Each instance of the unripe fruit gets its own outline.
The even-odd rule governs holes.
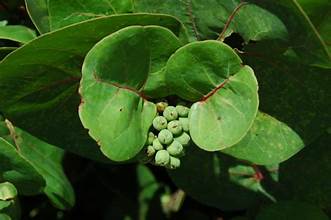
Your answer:
[[[174,139],[183,145],[183,146],[187,146],[189,143],[191,138],[190,137],[186,132],[184,132],[179,136]]]
[[[154,139],[156,138],[153,132],[149,132],[147,140],[145,145],[151,145],[152,144]]]
[[[170,122],[169,121],[167,128],[173,135],[179,135],[181,134],[183,130],[182,125],[180,122],[181,121],[175,120]]]
[[[175,169],[180,167],[181,162],[179,161],[181,160],[175,157],[170,156],[170,161],[168,165],[167,164],[167,168],[171,169]]]
[[[179,119],[180,124],[181,123],[183,130],[183,131],[188,132],[189,130],[189,119],[184,117],[185,118],[181,117]]]
[[[166,107],[168,107],[168,103],[166,102],[158,102],[156,105],[158,113],[159,112],[163,112]]]
[[[167,128],[167,121],[165,117],[162,116],[158,116],[154,118],[153,122],[153,126],[155,129],[159,131],[163,129]]]
[[[156,151],[153,146],[149,145],[148,147],[147,145],[147,149],[146,152],[148,157],[150,157],[154,155]]]
[[[168,165],[170,161],[170,157],[169,153],[165,150],[161,150],[157,152],[155,156],[155,164],[159,166],[164,166]]]
[[[170,155],[175,156],[179,156],[183,155],[183,148],[182,144],[175,140],[167,147],[167,151],[168,151]]]
[[[188,117],[188,116],[190,109],[187,107],[182,105],[178,105],[176,106],[176,110],[178,113],[179,117]]]
[[[160,142],[158,138],[157,138],[153,140],[153,148],[157,151],[164,149],[163,148],[163,146]]]
[[[166,145],[170,144],[173,140],[173,135],[169,130],[165,129],[164,129],[160,131],[158,135],[158,140],[159,140],[161,144],[166,144]]]
[[[175,107],[173,106],[169,106],[167,107],[166,107],[163,113],[163,116],[169,121],[170,121],[174,120],[178,118],[178,114]]]

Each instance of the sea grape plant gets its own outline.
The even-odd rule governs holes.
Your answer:
[[[170,176],[179,187],[199,201],[224,210],[243,209],[261,201],[274,202],[283,197],[279,191],[268,188],[262,169],[276,182],[280,180],[278,173],[279,165],[319,138],[330,125],[328,88],[330,84],[330,48],[325,44],[327,24],[321,23],[321,30],[317,30],[297,1],[220,1],[216,0],[178,1],[169,0],[103,1],[86,0],[81,5],[76,1],[43,0],[35,1],[25,0],[31,18],[40,34],[37,38],[31,29],[6,26],[6,22],[0,22],[0,37],[22,43],[16,48],[0,48],[12,53],[3,58],[0,64],[0,111],[4,118],[1,122],[0,157],[7,161],[5,166],[0,168],[0,180],[10,182],[19,194],[28,195],[44,192],[57,207],[64,209],[72,206],[74,202],[73,192],[60,166],[62,151],[53,145],[91,159],[107,163],[147,163],[167,168]],[[240,48],[231,47],[229,41],[235,32],[244,39]],[[53,159],[43,166],[38,165],[43,159],[38,151],[47,151]],[[311,33],[298,36],[298,29]],[[207,194],[203,186],[210,186]],[[331,208],[331,202],[322,205]]]

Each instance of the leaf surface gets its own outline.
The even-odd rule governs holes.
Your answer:
[[[246,43],[250,40],[268,40],[272,39],[283,40],[287,40],[287,31],[283,23],[274,15],[268,11],[254,4],[246,4],[239,0],[182,0],[178,1],[168,0],[134,0],[134,11],[137,12],[163,13],[175,16],[183,22],[189,31],[190,36],[192,41],[196,40],[213,39],[223,39],[235,32],[240,34],[244,39]]]
[[[20,147],[20,152],[32,165],[37,171],[44,179],[46,181],[46,185],[43,191],[48,196],[51,201],[57,208],[62,209],[69,209],[73,207],[75,202],[75,197],[73,189],[71,185],[64,172],[62,165],[62,161],[64,154],[63,150],[54,146],[48,144],[34,137],[21,129],[15,128],[16,136],[17,137],[16,144]]]
[[[259,165],[268,165],[277,164],[282,162],[288,159],[299,151],[304,147],[304,144],[300,137],[290,128],[287,125],[268,115],[260,112],[257,116],[252,126],[249,131],[243,139],[237,144],[230,148],[223,150],[222,152],[233,156],[236,158],[246,160]]]
[[[0,150],[1,148],[0,158],[2,162],[2,165],[0,169],[0,173],[3,179],[12,183],[16,186],[19,193],[26,195],[34,195],[40,193],[45,185],[45,182],[43,178],[31,164],[27,159],[23,157],[13,145],[9,143],[4,139],[0,137]]]
[[[0,39],[4,39],[13,41],[21,43],[26,43],[36,38],[36,35],[34,31],[29,28],[26,27],[21,25],[8,25],[6,26],[0,26]]]
[[[1,60],[5,57],[10,53],[16,49],[18,48],[14,47],[0,47],[0,60]]]
[[[75,196],[71,185],[64,173],[62,166],[62,159],[64,154],[63,150],[43,142],[24,131],[11,125],[7,120],[5,125],[1,124],[2,129],[4,125],[10,132],[10,136],[2,135],[1,140],[3,151],[1,154],[5,162],[3,168],[0,172],[5,180],[12,182],[17,188],[19,192],[27,195],[40,193],[42,190],[47,195],[55,206],[60,209],[67,209],[73,207],[75,200]]]
[[[49,0],[48,5],[50,25],[50,29],[54,30],[76,23],[97,17],[107,16],[115,14],[123,13],[127,13],[132,11],[132,0],[101,0],[97,1],[93,0],[86,0],[82,1],[78,0],[73,0],[69,1],[65,0]]]
[[[216,151],[230,147],[238,142],[245,135],[252,124],[257,112],[258,106],[258,85],[253,71],[250,67],[241,65],[241,60],[231,48],[225,44],[217,41],[204,41],[191,43],[181,48],[174,53],[169,60],[166,67],[166,79],[168,84],[172,89],[173,93],[186,100],[197,102],[192,105],[189,117],[190,123],[190,133],[194,142],[203,149],[209,151]]]
[[[286,26],[289,33],[289,46],[297,55],[300,59],[300,62],[309,65],[329,69],[331,68],[331,54],[329,50],[329,43],[328,38],[329,28],[329,16],[325,16],[330,12],[331,6],[330,2],[314,1],[308,1],[304,0],[302,1],[292,0],[270,1],[265,0],[261,1],[252,0],[249,2],[254,2],[264,8],[273,13],[281,19]],[[313,8],[312,10],[311,5],[315,7],[320,7],[317,13]],[[322,6],[324,10],[320,10]],[[270,50],[268,54],[272,54]]]
[[[36,27],[41,34],[45,33],[50,31],[49,10],[48,12],[48,0],[25,0],[26,7],[30,17]]]

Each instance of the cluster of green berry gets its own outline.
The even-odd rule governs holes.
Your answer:
[[[161,103],[157,103],[157,107],[159,114],[154,118],[152,131],[150,131],[148,137],[145,150],[152,163],[158,166],[163,166],[170,169],[177,169],[180,165],[180,159],[178,159],[184,155],[184,147],[188,145],[190,141],[189,130],[189,119],[188,121],[189,108],[183,105],[171,106],[164,102],[159,102]]]

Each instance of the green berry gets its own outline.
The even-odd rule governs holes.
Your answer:
[[[167,147],[167,151],[168,151],[170,155],[175,156],[181,156],[183,153],[183,148],[182,144],[175,140]]]
[[[153,140],[153,148],[157,151],[164,149],[163,148],[163,146],[160,142],[158,138],[157,138]]]
[[[168,145],[169,144],[173,141],[173,135],[169,130],[165,129],[164,129],[160,131],[158,135],[158,139],[160,142],[160,143]]]
[[[155,164],[159,166],[164,166],[168,165],[170,161],[170,157],[169,153],[165,150],[161,150],[157,152],[155,156]]]
[[[167,121],[165,117],[162,116],[158,116],[154,118],[153,122],[153,126],[155,129],[159,131],[163,129],[167,128]]]
[[[174,120],[178,118],[178,114],[175,107],[173,106],[169,106],[167,107],[166,107],[163,113],[163,116],[169,121],[170,121]]]
[[[187,146],[189,143],[191,138],[190,137],[186,132],[184,132],[179,136],[174,139],[183,145],[183,146]]]
[[[179,168],[181,163],[180,161],[181,160],[175,157],[170,156],[170,161],[168,165],[167,164],[167,168],[171,169],[175,169]]]
[[[163,112],[166,107],[168,107],[168,103],[166,102],[158,102],[156,105],[158,113],[159,112]]]
[[[188,116],[190,109],[188,107],[181,105],[177,105],[176,107],[176,111],[177,111],[179,116],[182,117],[188,117]]]
[[[175,120],[170,122],[169,121],[167,128],[173,135],[179,135],[181,134],[183,130],[182,125],[180,122],[181,121]]]
[[[184,117],[181,117],[180,116],[179,121],[181,124],[184,132],[188,132],[189,130],[189,119]]]
[[[151,145],[152,144],[154,139],[156,138],[153,132],[149,132],[148,137],[146,143],[146,145]]]
[[[156,151],[152,145],[148,145],[150,146],[147,146],[147,148],[146,152],[148,157],[150,157],[154,155]]]

